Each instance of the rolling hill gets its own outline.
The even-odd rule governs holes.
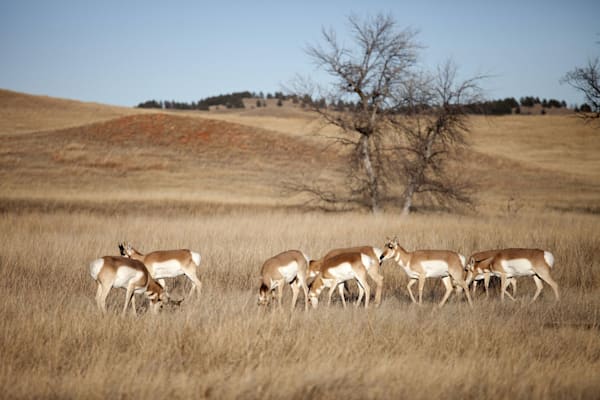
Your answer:
[[[155,112],[22,94],[3,90],[0,94],[0,133],[3,143],[0,153],[0,200],[5,208],[45,204],[50,200],[54,206],[73,204],[130,204],[168,201],[194,210],[205,204],[262,207],[289,207],[303,204],[307,197],[285,191],[287,185],[317,182],[328,187],[344,184],[345,155],[342,150],[329,146],[323,137],[331,132],[331,128],[325,128],[311,115],[299,109],[274,108],[220,112]],[[473,117],[471,139],[473,146],[456,168],[477,183],[477,211],[495,213],[513,209],[553,209],[597,212],[600,195],[600,169],[598,132],[570,116],[546,116]]]
[[[36,96],[0,89],[0,104],[2,108],[0,112],[0,135],[8,134],[29,133],[44,130],[52,130],[82,125],[126,115],[143,112],[143,110],[112,106],[94,103],[55,98],[46,96]]]

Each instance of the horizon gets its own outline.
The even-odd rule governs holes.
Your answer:
[[[565,101],[569,107],[582,104],[585,98],[573,88],[558,81],[566,73],[600,54],[600,31],[594,19],[600,13],[600,4],[590,1],[564,2],[489,3],[462,1],[452,4],[430,2],[422,4],[379,0],[366,5],[358,1],[305,2],[301,4],[283,4],[271,1],[254,4],[234,2],[224,6],[183,1],[172,4],[153,2],[129,2],[125,4],[111,1],[100,4],[70,1],[53,2],[27,1],[0,5],[0,48],[4,57],[0,67],[0,87],[17,92],[132,107],[149,100],[163,100],[189,103],[217,95],[245,91],[270,93],[279,92],[296,74],[313,76],[322,82],[327,82],[327,74],[316,69],[304,51],[307,45],[322,43],[320,29],[332,27],[347,44],[347,18],[351,13],[363,17],[383,13],[393,15],[400,29],[408,27],[418,30],[417,41],[425,47],[420,54],[420,66],[430,70],[451,57],[459,67],[461,76],[490,75],[482,84],[487,99],[519,98],[528,96]]]

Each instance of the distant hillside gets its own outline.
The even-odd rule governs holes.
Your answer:
[[[127,116],[69,129],[5,136],[3,142],[5,152],[0,154],[0,179],[4,184],[1,196],[35,198],[40,194],[63,201],[67,199],[97,199],[100,192],[102,198],[138,200],[158,199],[174,199],[233,204],[285,204],[289,202],[281,197],[285,182],[317,179],[320,175],[334,176],[343,164],[335,153],[324,157],[311,141],[279,133],[228,122],[159,113]]]
[[[175,202],[188,204],[192,209],[202,204],[272,207],[299,206],[307,200],[306,195],[294,195],[284,189],[287,183],[314,184],[333,190],[345,187],[348,149],[330,145],[324,137],[338,134],[330,127],[324,127],[314,115],[297,107],[273,107],[247,108],[214,113],[195,111],[153,111],[115,107],[2,91],[2,145],[0,149],[0,209],[35,204],[46,207],[73,207],[77,202],[128,203],[140,208],[144,204]],[[470,177],[476,185],[475,195],[479,212],[495,212],[522,207],[540,209],[597,210],[600,199],[600,143],[597,139],[597,132],[574,117],[551,115],[472,117],[470,140],[474,146],[453,167],[455,173]],[[390,209],[395,205],[391,196],[385,205]],[[392,193],[397,193],[401,188],[392,187]]]
[[[0,89],[0,135],[33,132],[43,130],[59,129],[87,124],[110,119],[121,116],[144,112],[143,110],[124,107],[111,106],[97,103],[83,102],[44,96],[37,96]]]

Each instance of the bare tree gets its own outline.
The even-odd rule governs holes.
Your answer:
[[[328,107],[312,107],[328,123],[341,128],[344,136],[336,138],[336,142],[353,146],[352,160],[348,173],[348,183],[353,201],[364,202],[374,214],[382,210],[381,199],[382,191],[385,186],[385,179],[383,175],[381,145],[387,123],[386,116],[394,106],[394,94],[410,75],[410,70],[416,63],[417,51],[419,47],[415,40],[416,33],[409,29],[399,30],[393,18],[379,14],[373,18],[360,19],[356,17],[349,17],[352,46],[347,48],[341,44],[333,30],[323,30],[323,45],[312,46],[307,49],[308,55],[334,79],[328,88],[318,87],[320,94],[327,99],[329,104],[338,104],[340,99],[357,105],[346,112],[340,112]]]
[[[391,120],[395,129],[400,132],[399,139],[400,145],[395,148],[400,152],[399,163],[401,167],[404,190],[401,196],[402,215],[409,215],[416,194],[423,196],[438,206],[446,206],[455,203],[471,203],[470,190],[473,185],[463,177],[450,174],[448,164],[459,159],[459,150],[467,145],[465,136],[469,131],[467,106],[481,101],[481,90],[478,83],[484,76],[477,76],[460,82],[457,77],[457,68],[453,62],[449,61],[438,69],[434,77],[416,76],[404,87],[399,95],[402,100],[402,113]]]
[[[600,119],[600,60],[598,57],[593,60],[589,60],[587,66],[583,67],[577,67],[565,75],[561,80],[561,82],[567,83],[585,95],[586,103],[591,107],[591,112],[582,112],[580,115],[587,121]]]
[[[347,107],[322,107],[313,102],[307,104],[320,115],[325,123],[340,128],[341,135],[333,137],[334,143],[351,146],[349,167],[346,172],[347,176],[345,197],[329,185],[305,185],[294,189],[308,193],[320,204],[348,210],[350,204],[366,205],[374,214],[382,211],[383,201],[389,199],[391,191],[401,192],[391,184],[399,184],[403,188],[401,198],[403,213],[408,214],[416,196],[439,205],[449,205],[456,202],[470,202],[468,183],[451,174],[448,165],[456,158],[457,150],[466,145],[464,136],[468,131],[466,104],[479,100],[479,77],[458,82],[456,66],[450,62],[438,69],[437,73],[428,75],[417,71],[417,54],[420,46],[416,41],[416,32],[409,29],[400,30],[391,16],[379,15],[362,20],[354,17],[349,18],[352,47],[342,46],[335,32],[323,30],[323,45],[308,47],[308,55],[334,79],[327,88],[306,82],[296,85],[296,95],[301,98],[310,93],[309,98],[325,98],[330,105],[351,104]]]

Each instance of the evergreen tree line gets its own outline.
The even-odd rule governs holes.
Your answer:
[[[294,96],[285,95],[281,92],[270,93],[242,91],[243,92],[237,92],[208,97],[195,102],[182,102],[163,100],[150,100],[140,103],[135,107],[140,108],[174,109],[181,110],[207,110],[212,106],[224,106],[228,108],[244,108],[243,99],[249,98],[266,99],[278,99],[278,105],[283,105],[282,100],[293,100],[295,104],[299,100]],[[265,101],[260,105],[266,105]]]
[[[245,91],[208,97],[192,103],[162,100],[150,100],[137,104],[138,108],[172,109],[181,110],[207,110],[212,106],[224,106],[228,108],[244,108],[243,98],[257,98],[256,107],[267,107],[266,99],[277,99],[277,105],[282,106],[284,101],[291,100],[294,104],[298,104],[303,108],[307,106],[332,109],[340,111],[354,110],[357,104],[340,100],[333,104],[329,104],[324,98],[313,99],[308,94],[300,98],[295,95],[286,95],[281,92],[270,93]],[[522,97],[518,101],[513,97],[469,104],[466,108],[468,113],[474,114],[497,115],[520,113],[520,107],[532,107],[540,103],[543,108],[567,108],[566,102],[553,99],[539,99],[539,97],[528,96]]]
[[[244,108],[243,99],[246,98],[252,98],[254,94],[247,91],[243,91],[204,98],[196,102],[182,102],[163,100],[151,100],[140,103],[136,106],[139,108],[154,108],[165,109],[188,110],[208,110],[210,106],[222,105],[228,108]]]
[[[544,99],[540,101],[539,97],[527,96],[525,97],[521,97],[518,101],[513,97],[502,99],[487,101],[468,105],[467,109],[469,113],[491,115],[501,115],[514,113],[519,114],[521,111],[521,107],[532,107],[539,104],[544,108],[566,108],[567,106],[566,102],[553,99]]]
[[[520,102],[521,106],[526,106],[531,107],[536,105],[541,104],[543,108],[566,108],[567,106],[565,100],[561,101],[554,99],[543,99],[540,101],[539,97],[528,96],[520,98]]]

